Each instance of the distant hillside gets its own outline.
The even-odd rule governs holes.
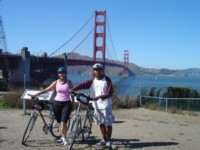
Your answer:
[[[145,68],[139,66],[133,63],[129,63],[129,68],[137,75],[148,75],[165,76],[183,76],[181,77],[193,76],[200,77],[200,68],[192,68],[181,70],[172,70],[163,68],[163,69]],[[70,66],[68,68],[68,72],[72,74],[90,74],[91,72],[91,67],[87,66],[78,66],[74,67]],[[123,70],[122,68],[112,67],[106,67],[106,74],[111,75],[123,75]],[[77,58],[79,57],[83,59],[83,58],[88,60],[92,60],[92,58],[87,56],[83,56],[76,53],[72,53],[68,58]],[[105,61],[112,61],[112,62],[114,61],[108,59]],[[122,61],[121,63],[123,63]],[[117,64],[117,61],[116,62]]]
[[[188,68],[190,69],[178,70],[176,71],[181,72],[185,74],[185,76],[189,76],[200,77],[200,68]]]

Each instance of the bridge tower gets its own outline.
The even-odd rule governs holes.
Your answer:
[[[126,50],[124,52],[124,65],[127,69],[129,66],[129,52],[130,51]],[[124,71],[124,76],[128,76],[128,73],[126,69]]]
[[[106,37],[106,11],[95,11],[95,15],[94,30],[94,36],[93,53],[93,60],[96,61],[97,59],[97,53],[98,51],[102,52],[102,62],[104,65],[105,61],[105,53]]]
[[[0,15],[0,52],[7,52],[7,49],[6,38],[3,25],[3,21]]]

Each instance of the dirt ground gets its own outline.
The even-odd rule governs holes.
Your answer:
[[[113,143],[117,145],[118,149],[127,150],[131,149],[138,150],[200,150],[200,119],[199,115],[193,115],[173,114],[165,112],[150,110],[142,108],[138,108],[136,109],[129,109],[117,110],[113,111],[115,118],[115,122],[113,125]],[[0,150],[12,150],[16,149],[21,150],[62,150],[66,149],[66,146],[57,144],[50,134],[43,134],[41,123],[41,118],[37,121],[31,141],[27,146],[23,146],[21,143],[22,136],[29,117],[29,115],[24,115],[22,110],[6,109],[2,109],[0,112]],[[96,149],[95,143],[101,139],[98,126],[93,123],[93,129],[92,134],[90,140],[90,145],[79,142],[74,145],[73,149]]]

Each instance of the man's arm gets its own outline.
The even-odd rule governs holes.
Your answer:
[[[85,89],[89,89],[94,79],[95,78],[92,78],[88,80],[84,82],[83,82],[76,86],[70,89],[70,93],[72,93],[74,91]]]

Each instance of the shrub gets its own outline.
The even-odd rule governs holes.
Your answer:
[[[0,108],[23,108],[23,100],[22,102],[21,98],[23,91],[23,90],[22,88],[14,91],[7,95],[4,95],[2,99],[0,101]],[[135,98],[131,97],[128,95],[124,98],[120,98],[115,92],[112,97],[113,103],[113,109],[125,108],[126,109],[132,108],[139,107],[139,98]],[[26,107],[27,109],[31,108],[32,102],[33,101],[26,101]]]
[[[3,108],[22,108],[23,105],[21,104],[23,104],[21,99],[22,91],[20,90],[16,90],[18,91],[11,92],[8,94],[3,96],[0,101],[0,107]]]
[[[129,96],[127,96],[124,98],[126,99],[120,98],[115,94],[114,93],[112,97],[113,103],[113,108],[116,109],[123,108],[127,109],[132,108],[139,107],[139,99],[137,98],[135,99]]]

